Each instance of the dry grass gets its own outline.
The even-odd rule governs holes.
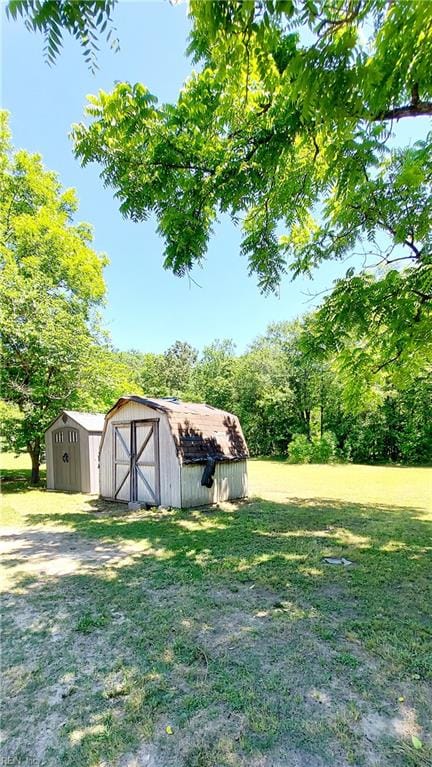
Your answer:
[[[38,763],[50,767],[294,767],[366,766],[425,767],[432,764],[430,721],[432,717],[431,600],[431,470],[343,466],[294,466],[268,461],[250,462],[252,501],[209,510],[124,513],[124,507],[104,504],[90,497],[28,489],[25,468],[8,459],[9,480],[3,500],[5,574],[4,619],[4,756],[18,764]],[[355,563],[348,567],[332,567],[322,562],[325,556],[345,556]]]

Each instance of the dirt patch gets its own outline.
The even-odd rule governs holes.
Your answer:
[[[114,568],[133,563],[136,556],[155,553],[152,548],[144,548],[141,542],[104,543],[98,540],[85,539],[74,533],[59,531],[55,529],[30,527],[23,530],[0,527],[0,554],[2,558],[4,575],[3,586],[10,587],[16,583],[16,574],[31,576],[35,578],[58,577],[77,573],[84,574],[101,567]]]
[[[156,748],[150,744],[146,743],[141,745],[139,749],[134,753],[128,753],[121,758],[118,763],[118,767],[164,767],[164,764],[161,759]]]
[[[383,736],[387,736],[396,737],[400,739],[409,739],[413,736],[420,736],[422,731],[416,720],[416,714],[414,710],[406,705],[401,705],[399,714],[393,717],[385,716],[375,712],[371,712],[362,719],[362,727],[366,737],[370,741],[375,742]]]
[[[286,747],[281,746],[270,753],[260,757],[256,757],[247,763],[247,767],[331,767],[328,761],[324,761],[320,756],[302,752],[299,749],[291,748],[287,744]],[[332,764],[337,764],[337,767],[349,767],[348,763],[343,759],[341,761],[339,757]]]
[[[239,745],[245,725],[245,720],[242,715],[231,711],[223,706],[219,705],[202,711],[191,717],[183,727],[174,731],[171,739],[167,739],[164,734],[165,728],[162,723],[162,739],[165,743],[164,749],[164,767],[177,767],[181,764],[190,767],[201,767],[201,765],[234,764],[239,764],[238,754],[239,750]]]

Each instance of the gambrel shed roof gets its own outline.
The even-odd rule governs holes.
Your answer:
[[[247,446],[238,418],[232,414],[203,403],[192,403],[184,402],[175,398],[146,398],[134,395],[121,397],[107,414],[105,422],[127,402],[135,402],[166,414],[179,459],[185,464],[205,461],[209,456],[221,461],[229,461],[243,460],[249,457]]]

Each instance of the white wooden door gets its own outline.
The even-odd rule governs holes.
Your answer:
[[[135,429],[135,446],[134,464],[135,468],[134,479],[134,500],[153,505],[159,505],[160,501],[159,472],[158,421],[141,421],[134,423]]]
[[[114,424],[114,498],[121,501],[137,501],[151,505],[159,505],[160,501],[158,420],[133,421],[127,424]]]
[[[130,422],[123,424],[114,424],[114,444],[113,448],[114,464],[114,488],[113,497],[117,500],[129,502],[130,498],[130,481],[131,459],[131,440],[130,442],[131,426]]]

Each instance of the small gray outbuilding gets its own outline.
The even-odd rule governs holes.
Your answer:
[[[47,489],[94,494],[99,494],[99,450],[105,415],[65,410],[50,424],[45,434],[47,480]]]
[[[107,414],[100,449],[100,492],[102,497],[118,501],[144,503],[152,506],[189,507],[212,504],[222,501],[245,497],[247,493],[247,466],[248,450],[238,418],[232,414],[202,403],[189,403],[173,398],[146,398],[139,396],[125,396],[120,398]]]

